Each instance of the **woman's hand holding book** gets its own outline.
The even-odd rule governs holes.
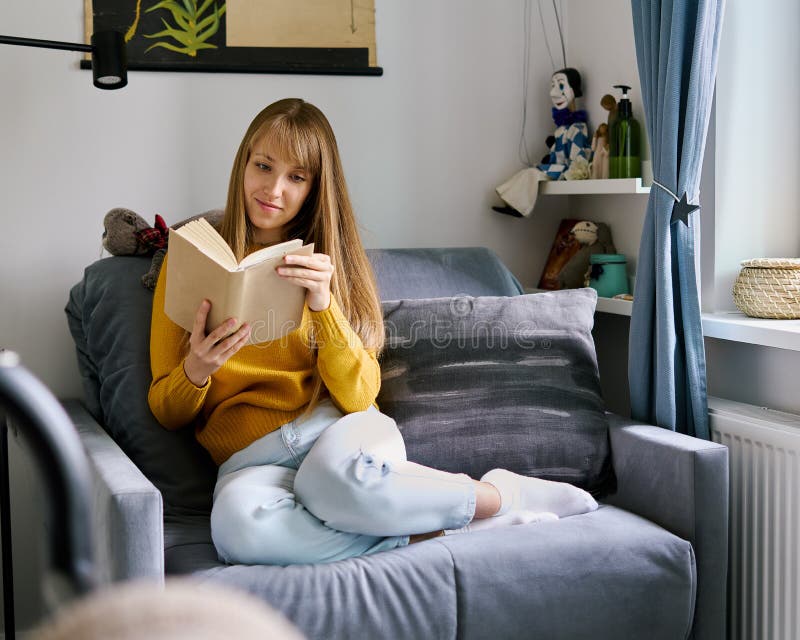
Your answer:
[[[277,268],[278,274],[283,278],[307,289],[306,303],[311,311],[323,311],[329,307],[331,295],[330,288],[334,267],[328,255],[321,253],[314,253],[309,256],[289,254],[284,257],[284,264]]]
[[[197,312],[193,328],[189,340],[190,350],[184,361],[184,372],[191,383],[198,387],[202,387],[206,385],[210,376],[220,368],[225,362],[248,342],[251,327],[245,323],[237,331],[233,332],[238,323],[235,318],[230,318],[207,334],[205,330],[206,322],[211,305],[209,301],[205,299],[201,304]]]

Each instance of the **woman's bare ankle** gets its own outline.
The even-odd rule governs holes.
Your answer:
[[[492,517],[499,512],[502,504],[501,496],[497,488],[488,482],[476,481],[476,507],[475,514],[473,519],[483,519]]]

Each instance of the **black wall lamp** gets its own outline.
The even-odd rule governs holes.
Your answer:
[[[124,38],[122,33],[115,31],[100,31],[91,36],[91,45],[7,36],[0,35],[0,44],[6,44],[55,49],[79,51],[91,53],[94,84],[98,88],[107,90],[123,88],[127,83],[127,64]]]

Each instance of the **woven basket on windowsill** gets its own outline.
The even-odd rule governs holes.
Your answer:
[[[792,319],[800,318],[800,259],[792,258],[762,258],[743,261],[741,270],[733,286],[733,298],[736,305],[746,315],[759,318]]]

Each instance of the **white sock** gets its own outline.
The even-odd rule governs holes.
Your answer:
[[[487,482],[496,487],[501,497],[501,507],[495,517],[501,516],[512,511],[550,512],[562,517],[580,514],[598,509],[597,502],[585,491],[567,483],[549,481],[537,478],[523,476],[503,469],[492,469],[481,478],[481,482]]]
[[[458,529],[443,530],[445,535],[449,535],[479,531],[509,526],[558,520],[560,518],[556,514],[548,512],[539,512],[516,510],[501,515],[480,519],[475,519],[465,526]]]

